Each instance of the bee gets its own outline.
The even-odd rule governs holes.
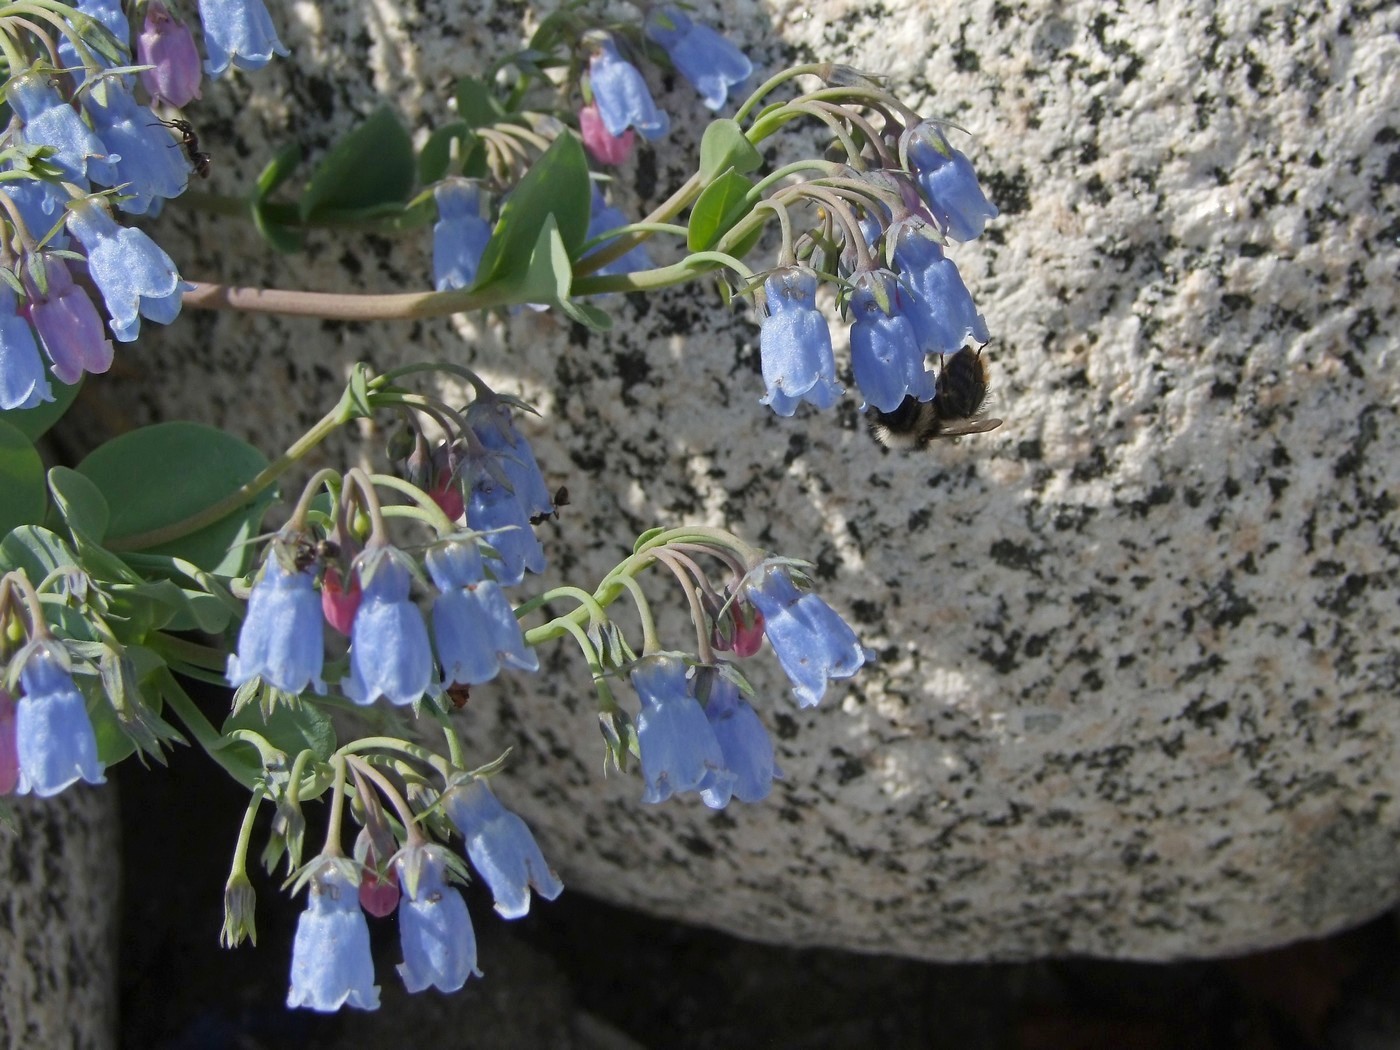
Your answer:
[[[934,439],[989,432],[1003,424],[1001,419],[977,416],[988,396],[988,367],[979,349],[965,347],[948,358],[936,380],[934,399],[922,403],[909,395],[889,413],[872,409],[870,429],[876,440],[888,448],[910,450],[926,448]]]
[[[189,121],[179,118],[168,120],[157,120],[160,124],[172,129],[180,136],[180,142],[195,174],[202,178],[207,178],[211,167],[212,159],[210,155],[199,150],[199,141],[193,126]]]

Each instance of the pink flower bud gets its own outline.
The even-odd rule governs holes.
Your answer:
[[[66,385],[76,383],[85,372],[104,373],[109,369],[113,358],[113,345],[106,339],[102,321],[87,292],[74,284],[65,261],[52,255],[43,258],[47,281],[46,291],[41,295],[26,266],[25,280],[30,299],[23,310],[34,327],[51,362],[54,376]]]
[[[763,631],[764,621],[762,613],[747,602],[735,602],[732,608],[732,614],[735,624],[733,643],[733,650],[736,656],[743,658],[751,657],[759,651],[764,637]]]
[[[443,479],[440,484],[429,490],[428,494],[450,520],[455,522],[462,517],[465,507],[460,479],[453,477],[450,472],[446,471],[439,475]]]
[[[394,912],[399,902],[400,891],[396,882],[392,880],[380,881],[373,871],[366,870],[363,875],[359,890],[359,899],[361,907],[369,914],[379,918],[383,918]]]
[[[352,575],[349,590],[344,589],[341,575],[338,567],[330,566],[325,571],[321,591],[322,611],[325,619],[333,629],[345,636],[349,636],[361,598],[361,586],[358,576]]]
[[[635,139],[633,128],[627,127],[620,136],[614,136],[609,133],[595,103],[590,103],[579,112],[580,131],[584,146],[599,163],[615,165],[625,162],[631,152]]]
[[[137,63],[154,67],[140,73],[142,83],[153,99],[180,108],[200,97],[201,61],[189,27],[174,19],[160,0],[153,0],[147,7],[144,24],[136,43]]]
[[[13,793],[18,782],[19,768],[16,739],[16,702],[8,693],[0,689],[0,795],[9,795]]]

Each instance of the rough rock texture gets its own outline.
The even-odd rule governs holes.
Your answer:
[[[16,799],[13,803],[13,826],[0,831],[0,882],[5,886],[5,905],[0,928],[0,1028],[0,1045],[101,1050],[115,1046],[116,917],[119,888],[113,860],[117,856],[116,799],[111,789],[73,788],[50,800]]]
[[[862,431],[849,396],[839,410],[779,421],[760,405],[756,326],[702,285],[614,305],[615,331],[593,335],[545,316],[370,326],[193,313],[120,356],[128,376],[100,386],[128,418],[205,418],[273,449],[323,412],[354,359],[384,367],[441,353],[468,362],[539,404],[536,451],[573,503],[546,532],[555,575],[588,584],[624,554],[634,533],[658,523],[710,521],[817,564],[823,596],[849,614],[880,661],[814,711],[797,711],[774,667],[753,668],[787,777],[767,804],[712,813],[693,800],[644,808],[636,780],[604,779],[584,667],[561,648],[540,676],[476,690],[463,721],[481,758],[517,746],[500,795],[528,817],[568,884],[635,907],[785,944],[831,944],[939,959],[1019,958],[1072,952],[1150,959],[1235,952],[1361,921],[1400,899],[1396,688],[1400,681],[1396,340],[1400,215],[1400,17],[1392,5],[1002,3],[705,5],[703,9],[771,68],[795,59],[836,59],[883,73],[923,112],[951,117],[977,135],[967,148],[1003,213],[984,238],[953,253],[991,327],[997,432],[910,457],[881,452]],[[318,150],[383,91],[422,129],[443,116],[448,87],[489,41],[513,35],[520,9],[491,5],[465,23],[454,4],[290,4],[281,15],[295,57],[258,77],[213,89],[194,114],[216,167],[212,187],[233,194],[284,140]],[[189,276],[276,286],[394,290],[427,287],[426,236],[395,241],[318,233],[303,256],[269,258],[245,226],[175,210],[156,227]],[[705,114],[682,83],[660,93],[683,134],[620,172],[625,204],[654,205],[688,170],[686,131]],[[680,608],[657,579],[653,599]]]

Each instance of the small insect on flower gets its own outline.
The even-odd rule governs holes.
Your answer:
[[[965,347],[948,358],[937,378],[934,399],[923,403],[908,395],[890,412],[871,410],[870,430],[875,439],[884,446],[905,451],[926,448],[934,439],[989,432],[1002,425],[1003,420],[979,416],[988,394],[988,367],[978,348]]]
[[[199,151],[199,140],[192,124],[187,120],[176,118],[169,120],[158,120],[159,123],[175,131],[180,137],[180,144],[184,149],[186,156],[196,175],[202,178],[208,178],[213,158],[208,153]]]
[[[551,518],[558,520],[558,508],[569,505],[570,501],[568,487],[562,485],[557,488],[552,500],[553,510],[548,513],[537,513],[530,516],[530,525],[538,525]]]

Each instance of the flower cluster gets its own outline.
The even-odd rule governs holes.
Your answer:
[[[54,378],[71,385],[87,373],[108,370],[114,353],[88,291],[73,281],[72,265],[80,263],[104,300],[112,337],[124,343],[138,338],[141,318],[167,325],[178,315],[186,286],[171,259],[144,232],[119,225],[98,196],[83,196],[95,186],[117,191],[111,200],[122,214],[151,215],[186,190],[192,169],[202,172],[208,158],[194,150],[188,121],[162,119],[152,106],[182,107],[200,95],[199,57],[191,31],[156,0],[145,6],[143,23],[135,37],[119,1],[79,0],[57,48],[66,68],[57,71],[44,63],[48,53],[30,33],[4,26],[17,55],[27,54],[31,65],[13,70],[4,96],[16,118],[0,139],[12,158],[0,175],[0,216],[6,218],[0,272],[0,409],[32,408],[54,398],[43,356]],[[200,11],[211,73],[218,76],[231,64],[254,70],[284,51],[261,0],[201,0]],[[138,102],[134,77],[118,72],[132,54],[144,68],[138,78],[150,102]],[[13,26],[32,28],[33,23],[16,20]]]
[[[583,36],[589,55],[586,103],[578,116],[583,143],[599,163],[619,164],[629,156],[635,133],[650,141],[663,137],[669,129],[669,116],[656,105],[638,66],[621,52],[628,42],[616,33],[599,30]],[[749,59],[723,36],[707,26],[694,22],[675,5],[665,4],[649,11],[644,26],[644,39],[660,48],[672,66],[695,87],[708,109],[717,110],[724,106],[731,89],[747,80],[754,70]]]
[[[775,762],[773,744],[757,712],[742,694],[750,691],[736,664],[709,656],[694,661],[678,653],[652,652],[634,663],[629,675],[642,703],[635,724],[646,802],[657,803],[681,792],[696,791],[710,808],[724,808],[734,797],[749,804],[767,798],[774,779],[782,777]],[[713,595],[703,628],[709,628],[705,649],[729,651],[741,659],[755,654],[765,636],[793,687],[799,707],[814,706],[820,701],[830,680],[851,678],[870,657],[848,624],[814,592],[798,590],[785,563],[762,559],[722,594]]]
[[[410,831],[408,840],[381,868],[373,863],[373,850],[352,861],[330,848],[308,864],[297,881],[308,887],[308,907],[299,920],[294,941],[288,1005],[332,1013],[345,1005],[372,1010],[379,1006],[366,911],[381,918],[397,912],[403,962],[397,968],[407,992],[414,993],[433,987],[445,993],[459,990],[471,976],[479,977],[475,934],[464,898],[452,883],[467,881],[461,860],[445,848]],[[523,820],[500,804],[485,779],[464,774],[452,780],[440,797],[441,810],[465,840],[466,854],[495,897],[497,911],[507,920],[527,915],[532,891],[551,901],[564,889]],[[364,799],[370,812],[375,810],[375,799]],[[377,898],[389,902],[383,907],[371,903]]]
[[[907,128],[892,123],[879,146],[874,170],[847,168],[843,177],[815,187],[803,185],[786,191],[786,203],[806,199],[821,204],[824,226],[808,236],[809,261],[799,261],[791,244],[781,265],[766,278],[760,349],[766,392],[761,401],[786,417],[804,400],[820,408],[830,407],[839,395],[830,331],[815,298],[819,280],[826,276],[838,284],[852,320],[850,334],[852,373],[867,408],[890,413],[906,401],[925,403],[936,398],[936,384],[928,360],[955,353],[970,339],[982,344],[990,335],[956,267],[942,250],[948,241],[965,241],[977,237],[997,211],[987,200],[965,155],[952,148],[939,125],[926,121]],[[897,166],[899,157],[907,157],[907,166]]]

